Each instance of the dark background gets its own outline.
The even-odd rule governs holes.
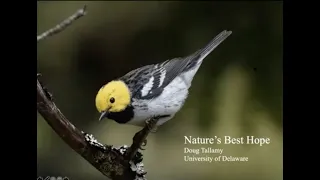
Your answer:
[[[130,144],[133,134],[141,128],[127,125],[120,125],[108,120],[98,122],[99,115],[95,108],[95,96],[100,87],[107,82],[143,65],[159,62],[176,57],[188,55],[202,47],[223,30],[232,30],[233,34],[206,58],[194,79],[187,102],[181,111],[170,121],[160,127],[157,133],[149,135],[147,149],[144,153],[144,162],[148,175],[148,179],[158,180],[197,179],[245,180],[265,179],[282,180],[282,42],[282,2],[147,2],[48,2],[38,2],[38,34],[52,27],[87,4],[88,14],[58,35],[47,39],[38,44],[38,71],[44,74],[42,78],[52,93],[59,108],[79,129],[93,134],[100,142],[115,145]],[[42,176],[65,176],[71,179],[104,179],[106,178],[73,151],[57,136],[43,119],[38,114],[38,148],[38,174]],[[224,156],[249,156],[249,162],[184,162],[184,147],[199,147],[184,144],[184,135],[197,137],[230,136],[238,137],[250,135],[271,138],[271,144],[263,146],[245,145],[207,145],[202,147],[224,148]]]

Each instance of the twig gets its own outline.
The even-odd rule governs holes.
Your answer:
[[[46,31],[40,35],[37,36],[37,42],[55,34],[56,34],[62,31],[72,24],[74,21],[85,15],[86,15],[86,5],[81,9],[80,9],[72,15],[60,23],[58,24],[54,27]]]
[[[142,161],[142,154],[137,152],[136,144],[141,145],[150,130],[145,130],[146,126],[142,131],[147,134],[142,135],[141,142],[134,142],[130,151],[130,159],[126,159],[127,147],[123,146],[119,148],[116,148],[109,145],[103,145],[93,138],[93,136],[79,130],[64,116],[53,101],[52,94],[43,85],[39,79],[40,75],[38,72],[37,77],[37,110],[56,133],[75,151],[79,154],[97,169],[106,176],[114,180],[145,180],[145,176],[146,172],[144,172]],[[72,23],[72,22],[81,17],[85,14],[85,6],[83,9],[79,10],[75,14],[68,18],[58,25],[42,34],[36,37],[38,42],[49,36],[59,33]]]

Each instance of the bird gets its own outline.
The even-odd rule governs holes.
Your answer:
[[[98,91],[96,95],[95,102],[96,108],[100,114],[99,121],[105,118],[113,120],[119,124],[125,124],[143,127],[147,124],[149,119],[153,117],[158,117],[153,131],[156,131],[158,127],[162,125],[174,117],[177,112],[179,112],[185,103],[194,77],[205,58],[227,38],[232,34],[232,31],[224,30],[213,38],[205,47],[187,56],[169,59],[159,63],[145,65],[139,68],[134,69],[120,77],[110,81],[102,86]]]

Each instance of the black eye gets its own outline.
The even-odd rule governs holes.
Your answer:
[[[110,103],[114,103],[115,101],[115,100],[112,96],[110,99]]]

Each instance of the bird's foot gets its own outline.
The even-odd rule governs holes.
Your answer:
[[[143,136],[143,131],[142,130],[138,132],[134,135],[133,140],[134,142],[138,142],[141,138],[142,134]],[[145,149],[141,147],[145,147],[147,144],[147,139],[145,139],[142,143],[140,147],[138,148],[141,150],[145,150]]]
[[[157,127],[153,127],[152,129],[149,129],[151,133],[156,133],[158,129]]]
[[[146,121],[146,125],[149,131],[149,132],[154,133],[158,130],[157,129],[156,123],[157,123],[159,119],[160,118],[156,116],[151,118],[147,120]],[[145,133],[145,128],[141,130],[134,135],[133,140],[135,142],[139,142],[142,137]],[[141,147],[145,147],[147,144],[147,139],[144,139],[140,147],[138,148],[141,150],[145,150],[145,149]]]
[[[144,147],[147,145],[147,139],[145,139],[142,144],[140,148],[139,146],[140,151],[141,150],[145,150],[145,148],[141,148]]]

